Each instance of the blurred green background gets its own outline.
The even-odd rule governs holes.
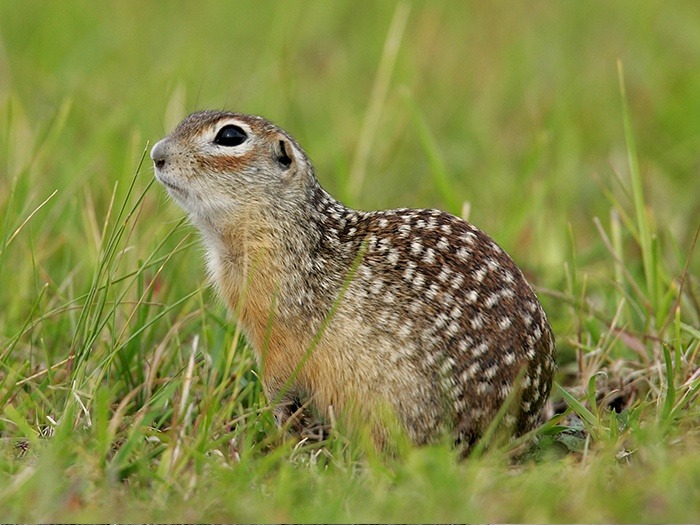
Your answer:
[[[397,5],[393,2],[4,2],[0,3],[0,101],[3,116],[21,122],[4,155],[3,179],[18,175],[32,156],[32,134],[55,116],[62,104],[71,103],[66,124],[50,153],[32,164],[28,174],[39,197],[56,188],[73,192],[72,179],[109,194],[114,180],[135,160],[146,142],[157,141],[184,115],[198,108],[222,108],[265,115],[292,133],[315,161],[321,182],[350,205],[367,208],[401,206],[448,207],[435,185],[411,103],[434,139],[456,199],[471,202],[471,218],[514,253],[523,264],[557,271],[570,221],[583,249],[593,232],[591,217],[608,215],[609,204],[601,192],[599,179],[615,190],[614,175],[626,176],[626,159],[616,61],[623,63],[642,172],[659,223],[666,225],[681,245],[688,244],[700,214],[700,4],[696,2],[408,2],[408,18],[371,144],[365,184],[356,196],[344,192],[362,130],[384,43]],[[169,205],[158,213],[170,219],[181,213]]]

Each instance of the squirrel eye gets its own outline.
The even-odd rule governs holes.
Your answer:
[[[240,145],[247,140],[247,135],[241,127],[234,125],[227,125],[221,128],[214,139],[214,143],[222,146],[231,147]]]

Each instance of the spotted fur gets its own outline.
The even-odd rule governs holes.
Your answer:
[[[285,420],[290,407],[310,403],[322,417],[333,414],[380,424],[382,409],[391,408],[415,444],[431,442],[448,430],[467,445],[478,439],[506,399],[513,395],[515,402],[504,420],[520,435],[537,425],[550,390],[555,366],[553,336],[543,309],[520,270],[496,243],[472,224],[440,210],[404,209],[366,212],[349,209],[321,188],[306,154],[288,134],[263,118],[235,113],[207,111],[190,115],[170,135],[157,144],[152,151],[157,177],[200,229],[207,249],[209,274],[255,350],[268,399],[279,402],[278,414]],[[212,143],[218,129],[232,123],[246,130],[250,138],[239,148],[222,147]],[[287,162],[279,162],[281,154],[288,155]]]

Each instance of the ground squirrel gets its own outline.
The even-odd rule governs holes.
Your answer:
[[[390,407],[414,444],[427,443],[448,432],[468,446],[478,440],[506,399],[514,400],[503,420],[516,435],[536,427],[553,381],[555,347],[551,329],[538,299],[513,261],[492,239],[468,222],[445,212],[428,209],[398,209],[383,211],[354,211],[336,200],[319,185],[309,158],[290,135],[264,118],[237,113],[204,111],[190,115],[167,137],[156,144],[151,152],[157,178],[200,230],[206,247],[209,274],[255,351],[267,399],[280,401],[275,413],[283,423],[301,405],[309,403],[321,417],[354,412],[368,421],[377,417],[379,404]]]

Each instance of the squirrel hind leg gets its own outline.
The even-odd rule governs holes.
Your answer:
[[[303,402],[298,396],[291,396],[281,401],[274,409],[274,414],[277,425],[286,433],[302,440],[306,440],[312,442],[320,442],[326,440],[330,434],[330,426],[315,414],[310,405],[310,400]]]

